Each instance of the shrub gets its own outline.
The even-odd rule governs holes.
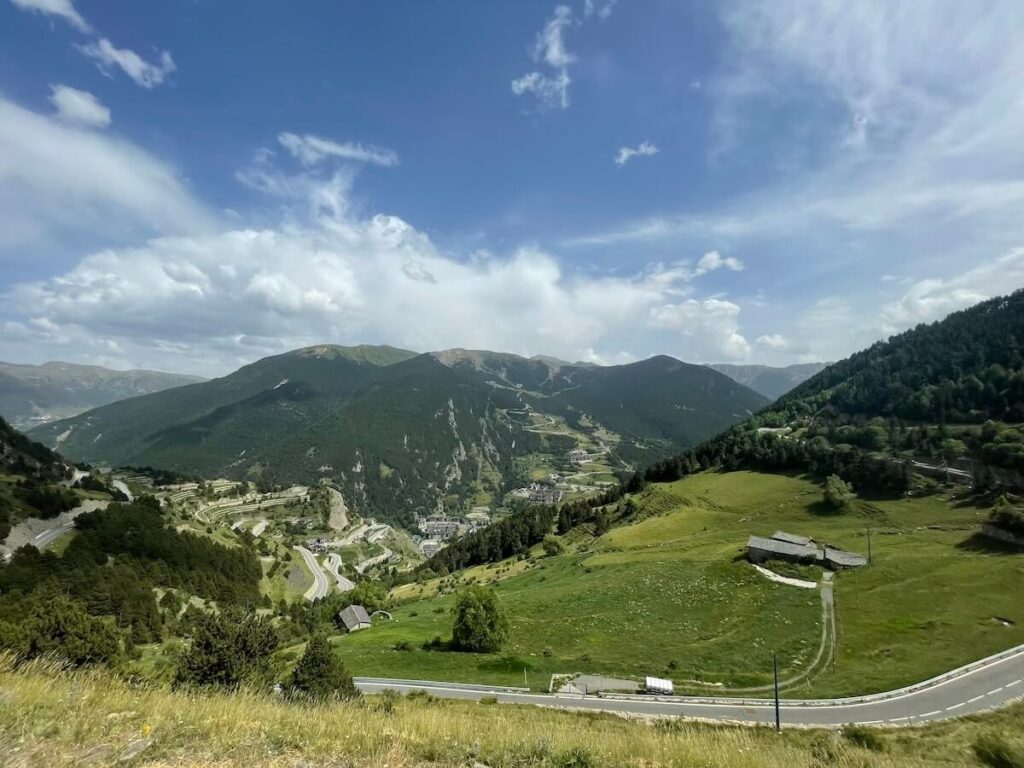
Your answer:
[[[504,609],[494,589],[478,586],[471,586],[459,593],[454,609],[455,618],[452,633],[452,644],[455,648],[467,651],[492,653],[498,651],[508,638],[508,622]]]
[[[394,647],[394,651],[404,652],[408,652],[413,650],[412,645],[408,640],[403,640],[396,643]]]
[[[267,685],[270,681],[270,660],[279,643],[278,635],[269,618],[264,618],[234,610],[227,610],[217,614],[198,614],[191,618],[193,640],[190,648],[183,658],[177,674],[177,682],[201,685],[214,685],[233,688],[242,684]]]
[[[831,475],[826,479],[823,497],[826,504],[836,509],[844,509],[848,507],[853,498],[853,492],[851,486],[843,480],[838,475]]]
[[[440,650],[445,647],[445,643],[439,635],[435,635],[431,640],[427,641],[425,640],[421,645],[422,650],[428,651],[435,650]]]
[[[313,636],[308,643],[304,653],[294,669],[289,687],[289,695],[319,701],[324,701],[337,698],[352,699],[360,695],[353,681],[352,677],[339,657],[333,650],[325,637],[319,634]]]

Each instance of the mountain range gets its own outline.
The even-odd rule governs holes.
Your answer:
[[[76,415],[93,408],[128,398],[202,381],[199,377],[146,370],[114,370],[98,366],[81,365],[62,362],[48,362],[41,365],[29,365],[0,362],[0,415],[20,429],[28,429],[39,424]]]
[[[204,475],[246,478],[267,484],[336,482],[359,512],[401,522],[453,499],[465,499],[482,489],[498,494],[528,478],[518,460],[532,454],[563,454],[576,446],[579,434],[606,441],[622,466],[638,465],[701,442],[767,405],[767,399],[710,368],[660,356],[627,365],[604,367],[498,353],[457,349],[423,354],[382,346],[343,347],[324,344],[260,360],[224,377],[129,399],[33,429],[32,436],[77,461],[112,465],[153,466]],[[544,425],[557,422],[559,429],[545,429]]]
[[[779,398],[826,367],[828,363],[813,362],[780,367],[760,365],[710,364],[710,367],[772,400]]]

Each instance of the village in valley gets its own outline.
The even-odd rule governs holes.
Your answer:
[[[246,539],[258,551],[263,573],[261,590],[270,605],[299,600],[318,601],[330,594],[352,592],[360,581],[371,580],[390,585],[455,541],[485,528],[526,505],[553,505],[594,494],[615,485],[617,464],[606,442],[618,439],[612,432],[594,430],[600,437],[572,430],[558,419],[529,414],[536,430],[576,440],[576,446],[564,452],[531,455],[522,461],[529,482],[496,498],[485,495],[469,500],[464,513],[448,508],[420,511],[409,531],[371,517],[363,518],[348,506],[340,489],[326,480],[317,486],[296,485],[262,490],[254,482],[222,478],[207,480],[169,477],[167,473],[99,468],[76,470],[66,482],[71,487],[94,485],[105,489],[124,502],[149,494],[158,500],[166,517],[177,531],[207,537],[220,544],[234,546]],[[40,520],[28,520],[9,540],[62,551],[75,534],[74,519],[80,512],[107,506],[108,500],[77,507],[46,526]],[[340,620],[350,632],[370,626],[369,613],[360,605],[353,605]]]

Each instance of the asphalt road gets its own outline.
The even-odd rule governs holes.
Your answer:
[[[58,527],[50,529],[36,536],[33,542],[37,549],[42,550],[46,548],[62,535],[72,530],[75,525],[73,520]]]
[[[997,656],[908,689],[856,699],[808,700],[782,700],[781,719],[783,725],[836,726],[853,723],[868,725],[910,725],[952,718],[994,708],[1024,697],[1024,646],[1020,646],[1012,654]],[[774,722],[774,707],[771,701],[645,696],[590,696],[526,693],[518,689],[424,681],[392,680],[381,678],[356,678],[357,685],[364,693],[377,693],[391,689],[402,693],[424,690],[438,697],[473,700],[494,696],[499,702],[648,715],[667,715],[721,721],[770,724]]]
[[[325,597],[329,588],[329,583],[316,558],[308,549],[297,545],[294,549],[300,553],[313,576],[314,582],[304,595],[306,599],[311,601]]]
[[[356,589],[356,584],[339,572],[342,562],[340,556],[336,553],[328,553],[327,560],[327,572],[334,577],[341,592],[346,592]]]

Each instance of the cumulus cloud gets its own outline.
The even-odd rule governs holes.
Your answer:
[[[689,299],[684,301],[653,307],[649,312],[650,323],[653,327],[670,329],[688,336],[700,336],[712,342],[712,347],[728,359],[744,359],[750,356],[750,345],[739,330],[740,307],[733,302],[717,299],[708,299],[702,300]]]
[[[98,132],[59,118],[37,114],[0,97],[0,249],[58,240],[61,236],[117,232],[117,236],[207,230],[213,218],[193,199],[176,170],[135,145],[104,132]]]
[[[547,71],[532,71],[512,81],[511,88],[515,95],[533,94],[541,108],[555,108],[564,109],[569,106],[569,87],[571,83],[569,68],[576,60],[575,56],[567,50],[564,38],[564,32],[572,23],[572,11],[567,5],[558,5],[553,16],[537,36],[531,54],[534,61],[545,66]]]
[[[351,142],[338,142],[309,134],[301,135],[284,131],[278,137],[278,142],[305,166],[315,165],[328,158],[335,158],[390,167],[396,166],[399,162],[397,153],[393,150]]]
[[[755,340],[755,345],[759,347],[777,351],[785,350],[788,346],[787,340],[780,334],[761,335]]]
[[[46,15],[52,15],[62,18],[81,32],[91,32],[90,26],[74,7],[73,0],[12,0],[13,4],[21,9]]]
[[[52,85],[50,100],[57,110],[58,117],[67,121],[95,127],[107,127],[111,121],[110,110],[101,103],[93,94],[64,85]]]
[[[947,279],[928,278],[914,282],[899,299],[883,305],[880,315],[881,322],[879,330],[887,334],[898,332],[922,323],[938,320],[953,312],[993,297],[1004,294],[1017,287],[1024,285],[1024,247],[1016,248],[996,259],[981,264]]]
[[[274,228],[245,228],[203,235],[156,238],[136,247],[104,249],[84,257],[75,267],[48,280],[18,284],[4,300],[10,316],[2,319],[25,330],[0,342],[0,354],[63,343],[107,360],[114,343],[129,363],[216,374],[260,356],[318,342],[385,342],[423,351],[456,346],[490,348],[526,354],[547,353],[571,359],[617,359],[628,349],[643,353],[668,352],[685,359],[737,358],[750,351],[739,329],[739,305],[727,301],[695,298],[695,271],[683,265],[654,264],[630,276],[591,275],[567,270],[554,255],[533,247],[485,258],[459,259],[438,249],[428,236],[394,215],[356,217],[342,200],[333,213],[289,220]],[[328,194],[346,195],[337,187]]]
[[[120,69],[137,84],[146,89],[151,89],[163,83],[168,75],[176,71],[176,66],[169,52],[165,51],[159,52],[157,63],[148,62],[135,52],[129,49],[118,49],[105,37],[96,42],[77,46],[82,53],[95,61],[99,70],[110,77],[113,69]]]
[[[648,141],[643,141],[636,148],[626,147],[621,147],[618,152],[615,158],[615,163],[620,167],[626,164],[630,160],[635,157],[653,156],[659,153],[659,147]]]

